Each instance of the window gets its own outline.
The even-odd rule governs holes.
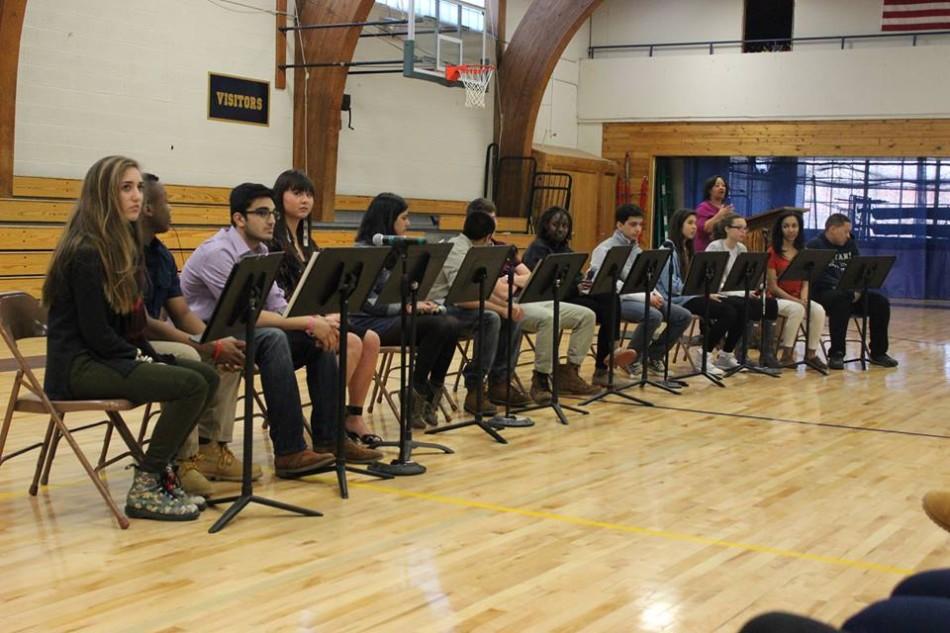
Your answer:
[[[786,51],[790,50],[793,25],[794,0],[745,0],[743,39],[743,52],[765,52]]]

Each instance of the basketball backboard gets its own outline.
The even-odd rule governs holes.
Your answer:
[[[446,80],[446,66],[493,64],[495,39],[492,35],[492,20],[482,0],[398,0],[399,4],[405,6],[408,23],[404,46],[403,76],[431,81],[445,85],[460,85],[456,82]]]

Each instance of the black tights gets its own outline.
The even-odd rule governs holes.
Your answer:
[[[435,393],[433,389],[443,385],[455,351],[461,328],[460,323],[453,317],[445,315],[419,315],[416,319],[416,358],[412,383],[418,393],[431,400]],[[379,335],[382,346],[399,346],[401,338],[401,324],[398,319],[394,325]]]
[[[726,352],[733,352],[736,345],[743,333],[744,324],[739,313],[734,305],[727,301],[707,300],[702,296],[697,296],[685,302],[683,306],[695,315],[708,317],[711,323],[706,326],[710,328],[706,339],[706,352],[711,352],[722,339],[722,350]],[[706,313],[708,303],[708,315]]]

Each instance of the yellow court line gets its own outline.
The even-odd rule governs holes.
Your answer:
[[[672,541],[687,542],[772,555],[784,558],[804,560],[838,566],[904,576],[911,574],[915,570],[859,560],[825,556],[761,545],[723,540],[691,534],[599,521],[549,512],[525,509],[441,495],[404,490],[373,484],[357,482],[350,482],[351,486],[402,497],[419,499],[449,505],[550,520],[568,524],[647,536]]]

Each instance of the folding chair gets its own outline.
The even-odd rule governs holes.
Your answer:
[[[129,454],[139,461],[145,456],[119,412],[135,409],[137,405],[123,399],[54,401],[49,398],[17,345],[21,339],[47,336],[47,315],[36,299],[23,292],[0,293],[0,334],[16,360],[18,368],[0,433],[0,464],[10,458],[36,448],[40,450],[29,493],[36,497],[41,475],[46,483],[59,438],[64,438],[123,530],[129,526],[129,521],[119,509],[97,472],[107,464],[106,458],[113,428],[117,431],[128,447],[128,453],[107,463],[111,463]],[[3,451],[15,411],[48,415],[49,419],[44,441],[3,456]],[[107,428],[98,465],[94,469],[74,437],[74,432],[106,424]],[[63,421],[69,412],[99,411],[106,414],[106,420],[71,429]],[[21,396],[21,387],[26,390]]]
[[[395,400],[394,396],[398,397],[398,389],[391,390],[386,387],[392,373],[401,369],[398,361],[400,350],[400,346],[382,346],[379,353],[380,357],[380,362],[373,377],[373,390],[369,399],[369,404],[367,408],[367,413],[372,413],[376,404],[382,404],[384,397],[395,419],[399,420],[399,407]],[[440,404],[440,409],[446,421],[451,421],[451,414],[446,408],[446,402],[452,411],[457,411],[459,407],[444,384],[443,387],[443,398]]]

